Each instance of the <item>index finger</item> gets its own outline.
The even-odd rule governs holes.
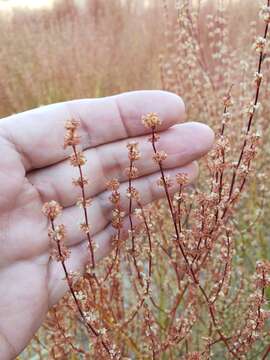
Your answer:
[[[180,97],[172,93],[161,91],[137,91],[104,98],[75,100],[46,106],[11,116],[1,120],[0,125],[1,135],[14,145],[21,156],[26,171],[42,168],[59,162],[69,157],[69,152],[63,148],[64,128],[65,122],[71,118],[80,119],[81,123],[80,131],[82,148],[86,149],[130,137],[142,135],[148,132],[141,122],[141,117],[150,112],[157,112],[162,121],[160,129],[162,131],[183,120],[184,114],[184,104]]]

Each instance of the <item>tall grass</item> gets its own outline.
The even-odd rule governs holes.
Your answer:
[[[4,115],[41,105],[73,98],[105,96],[130,89],[155,88],[159,86],[158,64],[157,57],[162,27],[156,27],[151,19],[160,17],[156,8],[150,9],[146,12],[140,7],[140,2],[130,1],[123,6],[121,0],[111,1],[104,1],[91,1],[87,7],[82,9],[75,6],[72,1],[60,2],[53,11],[43,10],[30,12],[26,10],[16,10],[13,17],[7,20],[6,13],[2,13],[0,24],[2,45],[1,60],[1,104],[0,115]]]

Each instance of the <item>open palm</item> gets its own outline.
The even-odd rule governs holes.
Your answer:
[[[47,235],[48,223],[41,211],[43,203],[53,199],[58,201],[64,208],[60,221],[67,225],[67,243],[71,250],[71,256],[67,263],[69,271],[83,271],[89,257],[87,243],[77,224],[81,216],[80,211],[75,205],[80,192],[72,184],[72,179],[77,177],[76,169],[72,168],[68,162],[69,151],[63,149],[64,125],[69,118],[81,118],[81,143],[88,161],[84,171],[90,182],[86,189],[88,196],[94,199],[89,211],[92,239],[100,245],[95,256],[98,259],[108,254],[111,247],[110,241],[113,229],[110,224],[111,209],[107,198],[106,181],[116,176],[121,182],[121,190],[124,192],[128,185],[123,170],[129,165],[125,145],[130,140],[138,140],[143,157],[136,163],[141,176],[134,181],[144,203],[163,197],[163,191],[154,185],[159,176],[157,166],[152,160],[151,144],[147,140],[146,130],[141,123],[141,116],[150,112],[157,112],[163,121],[160,131],[164,132],[158,146],[169,154],[168,159],[164,163],[167,172],[173,175],[182,171],[188,174],[191,182],[195,179],[198,169],[194,161],[202,156],[212,147],[213,133],[207,126],[199,123],[178,124],[184,118],[184,105],[179,97],[170,93],[159,91],[139,91],[97,100],[78,100],[43,107],[3,119],[0,123],[0,292],[0,356],[2,360],[13,359],[23,350],[42,323],[48,310],[68,291],[61,266],[50,258],[50,248]]]

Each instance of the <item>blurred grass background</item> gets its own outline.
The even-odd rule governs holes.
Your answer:
[[[12,13],[2,10],[0,14],[0,36],[1,40],[0,61],[0,116],[6,115],[49,103],[77,98],[106,96],[123,91],[139,89],[156,89],[161,87],[159,65],[159,55],[167,53],[166,34],[166,18],[163,1],[149,0],[86,0],[79,7],[76,0],[57,0],[53,8],[43,8],[32,10],[16,7]],[[231,40],[236,47],[241,45],[242,37],[252,19],[256,19],[258,5],[253,1],[246,0],[245,12],[243,14],[241,2],[233,1],[230,17]],[[202,2],[200,30],[204,41],[208,14],[215,12],[218,1],[208,0]],[[170,21],[176,19],[174,0],[168,0],[168,14]],[[238,32],[242,36],[235,36]],[[185,98],[184,89],[182,95]]]
[[[1,14],[0,23],[1,41],[2,45],[0,54],[1,72],[1,84],[0,115],[2,116],[44,104],[70,99],[86,97],[96,97],[108,95],[123,91],[146,88],[160,88],[158,56],[162,48],[162,36],[164,28],[162,21],[162,6],[150,6],[146,8],[141,1],[130,1],[123,3],[119,0],[106,0],[90,1],[80,8],[74,0],[57,1],[53,10],[43,9],[31,11],[17,7],[13,15],[8,15],[4,10]]]

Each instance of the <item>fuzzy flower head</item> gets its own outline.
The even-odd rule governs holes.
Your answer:
[[[155,113],[150,113],[145,116],[142,117],[142,122],[145,127],[151,129],[156,129],[162,122],[158,115]]]
[[[270,6],[266,5],[263,5],[262,10],[261,8],[260,14],[263,20],[268,24],[270,23]]]
[[[129,179],[136,179],[134,178],[138,177],[139,171],[137,167],[133,166],[127,168],[125,168],[124,173]]]
[[[258,36],[256,40],[254,46],[256,51],[259,52],[264,52],[264,50],[266,46],[266,39],[264,37]]]
[[[119,189],[120,184],[118,180],[119,179],[114,179],[116,178],[109,180],[106,184],[107,189],[113,191],[115,191]]]
[[[130,198],[132,199],[139,200],[140,198],[139,193],[137,189],[133,187],[129,188],[131,189],[127,189],[126,194],[126,195],[130,200]]]
[[[82,166],[86,164],[87,160],[83,152],[80,151],[75,154],[70,155],[69,159],[70,163],[73,167],[77,167]]]
[[[176,183],[180,185],[185,186],[189,183],[189,177],[187,173],[178,173],[176,176]]]
[[[140,152],[138,148],[138,142],[131,142],[127,144],[128,153],[129,157],[130,160],[134,161],[139,160],[141,156]]]
[[[254,79],[255,77],[254,81],[257,87],[259,87],[261,83],[263,78],[263,74],[262,74],[258,72],[257,71],[254,75]]]
[[[77,134],[77,130],[80,125],[80,122],[74,119],[70,119],[72,120],[68,120],[65,125],[66,131],[67,129],[64,139],[64,148],[66,148],[69,146],[75,146],[79,144],[80,142],[80,138]]]
[[[91,233],[90,232],[91,229],[89,224],[87,224],[84,222],[85,223],[81,223],[80,226],[81,231],[85,233],[86,235]]]
[[[78,187],[82,188],[87,185],[89,184],[89,180],[85,177],[80,177],[76,179],[72,179],[74,180],[72,182],[74,186],[78,186]]]
[[[60,241],[64,240],[64,239],[66,235],[66,229],[64,225],[62,224],[55,226],[54,231],[53,229],[49,229],[48,234],[49,238],[53,241]]]
[[[123,225],[123,219],[126,213],[118,209],[114,209],[112,212],[112,222],[111,220],[112,226],[116,229],[120,229]]]
[[[233,106],[233,102],[231,94],[230,93],[228,94],[223,98],[223,102],[225,107],[228,108],[232,106]]]
[[[115,205],[118,205],[120,201],[121,196],[119,192],[120,191],[115,190],[114,189],[109,197],[110,202]]]
[[[83,198],[85,197],[80,197],[77,201],[76,205],[80,208],[85,209],[89,207],[90,207],[91,203],[92,205],[92,200],[91,198],[87,199]]]
[[[223,113],[222,118],[222,124],[226,124],[231,120],[232,116],[231,112],[227,111]]]
[[[171,188],[174,184],[173,178],[172,180],[169,175],[164,177],[160,177],[157,181],[157,185],[161,187],[164,187]]]
[[[74,130],[78,129],[78,128],[80,125],[80,121],[73,119],[69,119],[71,120],[67,120],[65,124],[65,128],[68,130]]]
[[[167,157],[167,153],[165,151],[161,150],[162,151],[156,151],[158,152],[154,153],[153,157],[152,157],[155,162],[160,163],[163,161],[165,161]]]
[[[51,220],[55,220],[54,219],[61,214],[62,210],[62,208],[59,203],[53,200],[49,202],[47,202],[43,205],[42,210],[43,214]]]

